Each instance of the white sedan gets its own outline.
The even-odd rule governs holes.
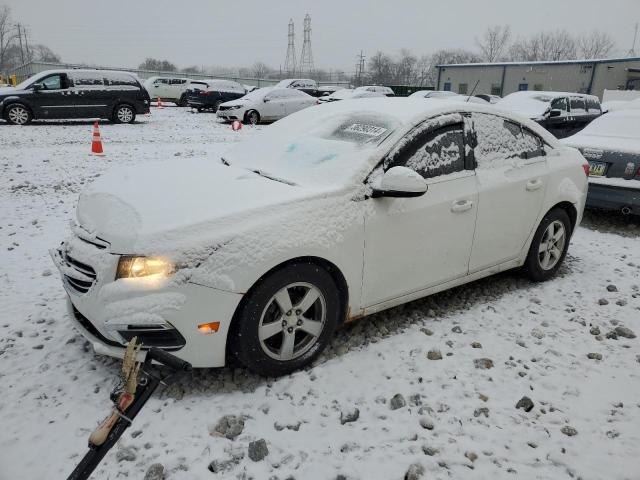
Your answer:
[[[261,122],[274,121],[313,105],[317,105],[317,99],[299,90],[292,88],[266,87],[251,92],[239,99],[223,103],[218,107],[217,117],[227,121],[239,120],[251,124],[257,124]]]
[[[174,160],[150,168],[147,163],[103,175],[80,194],[73,234],[51,253],[61,273],[72,321],[99,354],[122,356],[124,342],[136,335],[145,347],[160,346],[198,367],[221,367],[232,356],[260,375],[282,375],[310,363],[322,352],[339,324],[512,268],[521,267],[537,282],[553,277],[565,257],[573,231],[582,218],[587,189],[586,163],[579,151],[564,146],[534,122],[480,105],[441,101],[375,98],[326,104],[291,115],[224,154],[223,158]]]

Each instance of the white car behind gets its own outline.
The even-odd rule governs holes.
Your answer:
[[[164,165],[140,165],[102,175],[80,194],[72,236],[51,251],[67,293],[70,318],[99,354],[122,355],[124,343],[135,334],[144,347],[162,347],[198,367],[220,367],[232,356],[262,375],[281,375],[310,363],[322,352],[339,324],[521,265],[533,280],[551,279],[563,263],[572,233],[581,220],[587,189],[586,163],[579,151],[564,146],[534,122],[479,105],[455,102],[382,98],[335,102],[293,114],[225,153],[224,158],[168,160]]]
[[[303,109],[317,104],[317,99],[299,90],[291,88],[266,87],[254,91],[237,100],[226,102],[220,105],[217,112],[218,118],[228,121],[239,120],[251,124],[275,121]]]
[[[144,86],[147,90],[152,100],[155,101],[159,98],[164,101],[169,101],[185,107],[187,106],[186,95],[186,91],[191,85],[192,79],[181,77],[157,77],[151,77],[144,82]]]
[[[325,103],[344,100],[349,100],[363,98],[374,98],[385,97],[386,95],[381,92],[364,90],[352,89],[343,89],[335,92],[329,95],[322,97],[318,98],[318,103]]]

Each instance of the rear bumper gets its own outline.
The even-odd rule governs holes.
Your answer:
[[[631,213],[636,215],[640,215],[640,189],[628,188],[617,186],[603,185],[590,183],[589,186],[586,204],[586,208],[595,208],[600,209],[621,211],[623,209],[630,209],[625,213]]]

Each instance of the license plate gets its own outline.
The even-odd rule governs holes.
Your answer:
[[[597,162],[589,161],[590,168],[589,169],[589,176],[603,176],[605,173],[607,166],[607,164],[603,162]]]

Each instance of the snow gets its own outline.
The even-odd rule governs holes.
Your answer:
[[[598,339],[588,331],[597,325],[603,336],[619,324],[640,333],[640,264],[638,223],[628,219],[616,228],[622,234],[601,232],[606,215],[598,225],[578,228],[558,279],[534,285],[512,271],[371,316],[339,331],[330,348],[311,368],[279,379],[261,379],[238,369],[196,371],[153,397],[98,469],[94,478],[141,478],[152,463],[163,463],[167,480],[256,478],[335,479],[340,473],[350,480],[402,480],[410,464],[419,463],[426,469],[425,478],[537,478],[632,479],[639,470],[640,383],[638,339]],[[64,290],[46,251],[66,236],[81,188],[115,168],[140,165],[148,171],[167,162],[216,164],[233,142],[244,142],[278,124],[232,132],[228,125],[217,123],[214,115],[188,113],[185,109],[165,108],[133,125],[100,125],[107,157],[89,157],[92,122],[55,122],[24,127],[0,126],[1,205],[0,212],[1,266],[0,375],[3,397],[0,406],[0,479],[65,478],[85,452],[88,435],[111,407],[107,396],[121,368],[118,361],[95,355],[66,319]],[[225,414],[245,415],[244,431],[233,441],[209,433]],[[258,463],[247,458],[248,443],[264,437],[270,454]],[[206,468],[213,459],[231,460],[227,470],[215,475]],[[525,394],[535,402],[531,413],[514,407]],[[117,462],[116,451],[130,447],[136,460]],[[495,367],[488,370],[475,369],[474,359],[491,358]],[[407,406],[391,411],[390,399],[400,392]],[[341,412],[352,412],[359,409],[358,420],[341,424]],[[441,351],[443,360],[431,361],[425,357],[432,348]],[[578,430],[573,438],[560,432],[567,424]],[[590,352],[603,354],[603,360],[587,359]],[[615,284],[618,291],[607,291],[608,284]]]
[[[579,148],[593,148],[619,152],[636,153],[640,153],[640,110],[626,109],[608,113],[599,117],[586,126],[583,130],[572,136],[561,140],[562,143]]]

